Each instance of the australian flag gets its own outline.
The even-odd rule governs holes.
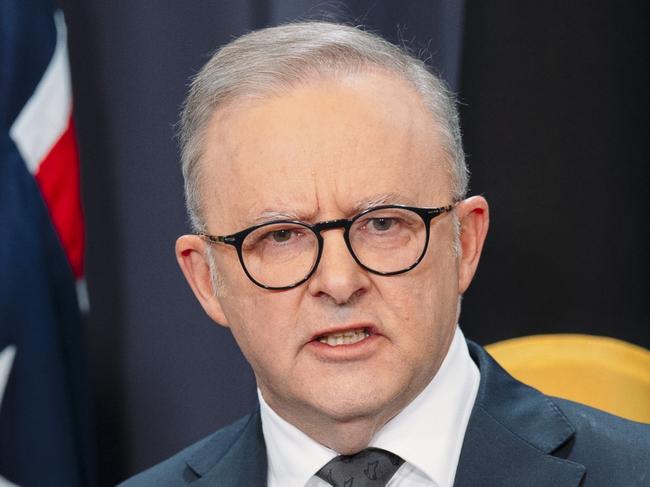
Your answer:
[[[0,5],[0,356],[0,486],[78,486],[91,484],[89,411],[80,304],[86,305],[83,276],[83,229],[79,187],[79,165],[72,115],[72,94],[69,71],[65,19],[49,0],[1,0]]]

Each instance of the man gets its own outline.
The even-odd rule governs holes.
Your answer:
[[[256,375],[260,409],[126,483],[131,486],[392,486],[579,486],[650,485],[650,429],[567,401],[551,399],[513,380],[478,346],[466,343],[458,326],[461,299],[476,270],[488,227],[488,203],[480,196],[466,198],[467,178],[456,107],[444,85],[419,61],[376,36],[351,27],[324,23],[300,23],[257,31],[231,42],[216,53],[193,81],[181,121],[182,154],[187,204],[195,234],[179,237],[175,251],[184,274],[206,313],[216,322],[229,328]]]

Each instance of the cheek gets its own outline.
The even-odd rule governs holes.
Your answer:
[[[437,246],[438,252],[429,252],[422,262],[413,270],[400,276],[403,298],[402,307],[413,310],[420,310],[424,313],[439,315],[447,308],[455,306],[458,293],[458,276],[456,260],[451,251],[446,252],[444,246]]]
[[[383,292],[385,302],[389,304],[399,323],[398,325],[408,332],[401,335],[409,338],[411,345],[425,353],[435,352],[442,342],[446,341],[450,332],[452,332],[456,323],[456,317],[458,297],[458,280],[455,259],[450,251],[443,255],[439,246],[439,253],[430,252],[420,264],[413,270],[400,276],[388,277],[394,282],[386,282],[386,285],[391,284],[390,289]]]
[[[296,298],[289,293],[275,293],[245,284],[237,292],[234,288],[230,287],[233,292],[221,300],[225,314],[228,319],[232,333],[243,353],[256,371],[280,366],[286,359],[290,358],[287,352],[298,339],[295,329]]]

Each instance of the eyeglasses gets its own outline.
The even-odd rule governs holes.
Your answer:
[[[297,286],[308,280],[316,270],[322,255],[323,245],[322,231],[343,228],[343,236],[348,249],[357,264],[371,273],[388,276],[404,273],[418,265],[425,255],[429,240],[431,220],[453,209],[453,205],[436,208],[422,208],[397,205],[383,205],[370,208],[349,219],[339,219],[310,224],[298,221],[275,221],[263,223],[226,236],[199,235],[212,244],[220,243],[235,246],[243,269],[250,280],[260,287],[271,290],[286,290]]]

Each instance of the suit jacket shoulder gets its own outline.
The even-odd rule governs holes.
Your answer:
[[[215,486],[262,485],[259,481],[260,476],[266,477],[266,454],[261,429],[259,409],[251,414],[242,418],[192,445],[159,464],[123,482],[119,487],[178,487],[190,484],[198,486],[207,485]]]
[[[466,432],[456,476],[455,487],[467,487],[476,485],[540,487],[544,486],[593,487],[627,486],[632,487],[650,487],[650,426],[625,420],[574,402],[549,397],[534,389],[515,380],[496,363],[485,350],[472,342],[468,342],[470,353],[480,369],[481,380],[477,397]]]

